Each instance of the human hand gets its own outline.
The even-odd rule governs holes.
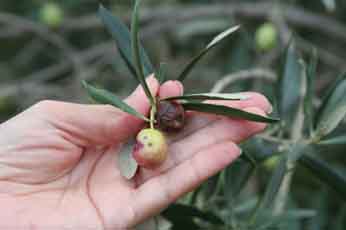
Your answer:
[[[99,105],[82,105],[50,101],[45,101],[35,105],[12,119],[0,125],[0,202],[4,211],[0,213],[0,228],[25,229],[130,229],[147,218],[156,214],[184,194],[192,190],[205,180],[224,168],[240,155],[240,150],[236,144],[265,128],[264,124],[192,112],[188,114],[186,127],[178,134],[169,136],[169,151],[168,158],[164,164],[155,170],[140,169],[135,178],[129,181],[122,177],[116,164],[118,151],[122,143],[139,131],[144,125],[142,121],[111,106]],[[225,105],[240,108],[253,113],[264,114],[270,110],[271,106],[263,96],[255,93],[246,93],[251,97],[247,100],[221,102]],[[157,81],[152,77],[147,80],[152,93],[161,97],[181,95],[183,90],[181,83],[169,81],[160,87]],[[147,114],[150,106],[140,86],[126,101],[143,114]]]

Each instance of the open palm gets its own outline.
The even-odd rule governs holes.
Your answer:
[[[31,229],[65,228],[70,229],[129,229],[147,218],[156,214],[179,197],[195,188],[199,184],[225,167],[241,154],[236,144],[265,128],[263,124],[197,113],[188,113],[186,127],[180,133],[169,135],[169,152],[167,161],[159,168],[152,170],[140,169],[134,179],[129,181],[124,179],[117,168],[117,154],[122,143],[135,134],[144,126],[143,122],[110,106],[90,105],[82,105],[50,101],[45,101],[36,105],[0,126],[0,204],[9,211],[0,213],[1,221],[0,228]],[[263,114],[269,111],[271,106],[263,96],[253,93],[246,93],[250,96],[248,100],[222,103],[226,105],[244,109],[250,112]],[[161,97],[174,96],[182,93],[182,86],[177,82],[168,82],[160,87],[154,78],[149,78],[148,83],[153,94],[157,94]],[[126,101],[142,113],[147,115],[149,104],[142,90],[139,86]]]

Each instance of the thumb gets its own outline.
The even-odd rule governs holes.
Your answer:
[[[138,131],[143,124],[143,120],[126,113],[112,106],[106,105],[85,105],[52,101],[47,101],[36,104],[33,109],[37,114],[44,114],[46,120],[56,128],[63,133],[64,138],[79,146],[102,145],[112,144],[123,141]],[[150,108],[150,104],[142,87],[138,86],[135,91],[124,101],[140,113],[147,115]],[[147,83],[152,94],[155,95],[158,93],[159,85],[158,81],[152,76],[147,79]]]

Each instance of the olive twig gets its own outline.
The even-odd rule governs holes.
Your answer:
[[[150,116],[150,128],[153,129],[154,127],[155,120],[155,116],[157,109],[156,110],[156,105],[152,106],[151,105]]]

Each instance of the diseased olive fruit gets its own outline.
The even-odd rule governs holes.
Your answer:
[[[144,129],[139,132],[136,138],[136,144],[133,152],[133,156],[137,163],[142,167],[151,169],[156,167],[160,165],[164,162],[167,157],[168,148],[165,136],[158,130],[154,129]]]
[[[185,121],[185,113],[184,109],[181,104],[175,101],[166,101],[162,100],[164,101],[159,101],[156,116],[155,118],[157,122],[156,127],[161,130],[166,131],[178,131],[182,129],[184,125]]]

